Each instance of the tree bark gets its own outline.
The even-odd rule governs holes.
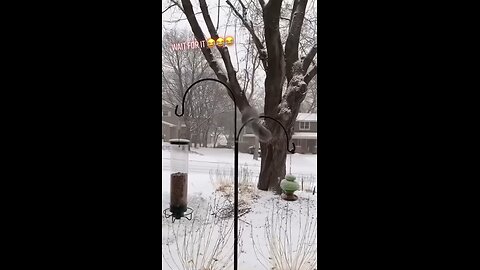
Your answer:
[[[285,48],[285,60],[287,81],[291,81],[293,74],[292,69],[294,62],[298,60],[298,49],[301,30],[303,24],[307,0],[299,0],[294,2],[294,7],[292,11],[289,32],[288,37],[286,41]]]
[[[277,118],[279,112],[278,107],[282,98],[282,91],[285,75],[285,67],[284,54],[280,36],[279,25],[281,1],[269,1],[265,6],[263,15],[265,24],[265,39],[268,56],[267,63],[269,68],[266,70],[265,89],[265,104],[264,109],[265,115],[272,117]],[[277,193],[281,191],[280,190],[278,179],[283,177],[285,172],[286,148],[285,150],[285,135],[279,134],[278,130],[280,128],[276,122],[269,125],[268,123],[273,121],[267,121],[266,123],[273,136],[271,143],[267,144],[261,142],[261,171],[257,188],[261,190],[272,190]]]
[[[259,148],[259,141],[258,137],[255,137],[254,142],[254,147],[253,158],[254,160],[258,160],[258,156],[259,156],[258,152]]]
[[[203,138],[203,147],[207,148],[208,146],[208,140],[209,128],[206,128],[206,131],[204,131]]]
[[[282,192],[280,186],[280,180],[285,176],[286,170],[286,157],[287,153],[286,144],[286,139],[284,134],[281,136],[275,136],[273,141],[269,144],[261,143],[261,169],[259,177],[259,181],[257,187],[260,190],[270,190],[279,195]]]

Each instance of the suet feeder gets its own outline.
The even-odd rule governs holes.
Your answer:
[[[165,217],[172,217],[172,222],[183,217],[184,217],[190,221],[193,210],[187,206],[188,204],[187,200],[188,190],[188,167],[189,145],[190,141],[183,139],[170,139],[171,151],[171,164],[170,187],[170,207],[164,210]],[[167,213],[168,210],[171,213]]]

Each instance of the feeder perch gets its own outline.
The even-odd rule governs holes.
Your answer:
[[[170,187],[170,207],[164,210],[163,212],[166,218],[172,217],[172,222],[183,217],[184,217],[190,221],[193,210],[187,206],[188,184],[188,168],[189,140],[181,139],[170,139],[171,149],[171,164]]]
[[[280,186],[284,193],[281,195],[282,199],[289,201],[295,201],[299,198],[293,193],[299,189],[299,184],[295,181],[296,177],[292,175],[288,175],[280,182]]]

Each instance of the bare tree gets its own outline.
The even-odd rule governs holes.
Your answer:
[[[164,38],[162,58],[162,100],[173,107],[181,103],[185,92],[190,85],[199,79],[213,76],[211,69],[208,68],[208,64],[202,54],[197,50],[179,50],[173,49],[173,45],[181,43],[188,39],[191,34],[177,30],[173,30],[165,33]],[[224,91],[218,90],[219,85],[207,81],[205,84],[200,84],[197,89],[187,96],[185,110],[185,114],[183,118],[186,126],[186,138],[191,139],[193,144],[200,144],[207,146],[208,138],[214,122],[213,120],[216,114],[230,110],[229,107],[233,107],[228,100],[228,96]]]
[[[258,58],[266,74],[264,83],[265,93],[264,113],[281,121],[288,131],[288,137],[291,138],[295,121],[307,92],[307,86],[317,73],[317,66],[313,61],[317,52],[317,47],[316,43],[301,57],[300,39],[308,0],[294,0],[291,9],[287,24],[281,24],[280,20],[284,15],[286,7],[281,0],[276,1],[271,0],[267,3],[263,0],[247,3],[252,9],[239,0],[236,5],[227,0],[226,2],[250,34],[258,54]],[[262,157],[258,188],[262,190],[272,189],[279,192],[279,179],[285,177],[286,167],[286,139],[282,129],[272,121],[268,120],[264,123],[267,129],[260,125],[260,121],[253,121],[252,126],[261,142],[261,153]],[[237,78],[237,70],[234,69],[227,46],[211,48],[205,47],[201,48],[203,55],[219,80],[229,85],[233,92],[233,96],[242,115],[242,121],[245,122],[258,116],[250,104]],[[190,0],[181,0],[181,5],[178,1],[173,1],[182,11],[185,15],[197,41],[201,42],[207,39],[202,30],[196,17],[194,9]],[[210,16],[208,7],[205,0],[199,0],[200,8],[204,20],[211,37],[216,40],[219,36]],[[256,31],[257,26],[248,17],[250,11],[261,10],[263,36]],[[223,63],[216,59],[213,52],[216,48],[220,54]],[[281,33],[281,29],[288,29],[283,36]]]

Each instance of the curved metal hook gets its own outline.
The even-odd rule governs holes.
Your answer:
[[[289,139],[288,134],[285,128],[281,122],[276,119],[269,116],[260,115],[259,118],[265,118],[273,120],[279,124],[282,128],[283,129],[287,139],[287,151],[293,154],[295,153],[295,148],[296,150],[295,144],[292,142],[293,149],[289,149]],[[257,120],[257,118],[252,118],[242,125],[238,133],[238,136],[240,136],[242,130],[248,123],[252,121]],[[238,141],[238,138],[237,139]]]
[[[179,106],[180,105],[176,105],[175,110],[175,114],[179,117],[183,116],[184,112],[184,107],[182,103],[182,111],[180,115],[177,111]]]
[[[267,116],[261,115],[263,116],[258,116],[261,118],[265,118],[273,120],[279,124],[282,128],[283,129],[287,139],[287,151],[293,154],[295,153],[295,144],[292,142],[293,149],[292,147],[291,151],[288,147],[289,143],[289,139],[288,134],[285,128],[282,123],[278,120],[274,118]]]
[[[235,106],[234,110],[235,109],[236,111],[236,103],[234,94],[227,84],[217,79],[209,78],[203,78],[205,79],[201,79],[193,83],[192,85],[188,87],[183,96],[182,101],[182,107],[181,114],[178,113],[178,109],[179,105],[176,105],[175,110],[175,114],[179,117],[183,116],[184,114],[184,107],[186,96],[190,89],[198,83],[205,81],[213,81],[218,82],[222,84],[227,88],[230,93]]]

